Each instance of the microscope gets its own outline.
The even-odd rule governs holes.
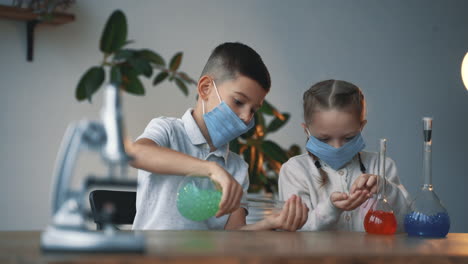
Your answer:
[[[123,141],[123,121],[119,88],[112,84],[108,84],[104,90],[104,104],[101,111],[101,121],[94,121],[84,120],[71,123],[67,129],[60,147],[55,166],[52,199],[52,222],[41,235],[41,247],[43,251],[82,252],[143,252],[145,248],[145,237],[137,232],[116,230],[111,224],[105,224],[103,230],[92,230],[86,225],[92,214],[87,209],[87,193],[91,188],[100,187],[136,187],[137,181],[126,179],[128,162],[132,159],[125,151]],[[70,188],[71,182],[75,165],[79,155],[84,150],[100,152],[103,162],[108,166],[108,175],[102,177],[88,176],[78,190]],[[112,219],[112,204],[101,212],[102,219]]]

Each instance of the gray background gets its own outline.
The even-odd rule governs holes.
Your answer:
[[[467,161],[468,95],[460,78],[460,64],[468,48],[468,1],[347,1],[200,1],[93,1],[79,0],[71,10],[78,18],[73,23],[56,27],[38,26],[35,36],[35,56],[33,64],[25,61],[26,40],[25,23],[0,19],[0,120],[1,127],[0,148],[0,230],[27,230],[44,228],[49,221],[50,199],[53,165],[60,142],[68,122],[82,118],[97,119],[101,98],[101,91],[94,99],[94,103],[78,103],[74,98],[75,87],[81,75],[87,68],[100,62],[102,58],[98,48],[101,31],[109,14],[118,7],[126,13],[129,24],[129,38],[135,40],[134,48],[153,48],[167,59],[178,51],[184,51],[183,69],[197,79],[212,49],[219,43],[227,41],[241,41],[251,46],[259,52],[271,72],[273,85],[267,99],[282,110],[293,114],[289,124],[271,137],[285,147],[293,143],[303,145],[305,138],[301,127],[301,95],[311,84],[324,79],[333,78],[351,81],[362,88],[368,101],[368,124],[364,133],[368,150],[375,151],[380,137],[389,139],[389,155],[397,162],[402,182],[414,197],[421,183],[421,117],[434,116],[434,142],[433,167],[435,189],[448,209],[452,220],[452,232],[468,232],[465,188],[468,184]],[[145,79],[147,93],[144,98],[125,94],[124,102],[127,133],[135,139],[152,117],[162,116],[181,116],[186,109],[194,104],[195,88],[191,87],[190,96],[185,98],[174,85],[167,83],[155,88]],[[82,156],[79,162],[75,186],[89,172],[104,172],[97,155]]]

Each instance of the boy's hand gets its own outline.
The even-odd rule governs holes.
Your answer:
[[[338,208],[346,211],[350,211],[353,210],[365,202],[370,196],[368,191],[366,190],[356,190],[355,192],[350,195],[340,192],[334,192],[330,195],[330,199],[333,205]]]
[[[219,217],[223,215],[228,214],[233,212],[240,207],[240,202],[243,194],[243,190],[240,184],[223,168],[216,163],[212,162],[209,169],[209,177],[214,181],[221,186],[222,192],[222,196],[218,212],[216,213],[216,217]]]
[[[355,193],[358,190],[365,190],[369,193],[369,197],[374,194],[378,192],[378,186],[377,181],[379,176],[371,174],[362,174],[355,180],[351,187],[350,192],[351,195]]]
[[[125,151],[128,155],[133,155],[135,152],[135,144],[131,139],[127,137],[128,138],[124,138],[123,142]]]
[[[267,216],[265,220],[272,229],[280,229],[288,231],[295,231],[300,228],[306,223],[308,216],[309,210],[300,197],[293,195],[287,201],[280,212]]]

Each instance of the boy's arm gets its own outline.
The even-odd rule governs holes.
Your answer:
[[[243,194],[241,186],[227,171],[215,162],[202,160],[180,152],[164,147],[158,145],[152,140],[145,138],[141,138],[134,143],[126,142],[126,150],[134,159],[129,163],[133,167],[151,172],[152,173],[170,175],[206,175],[221,185],[223,192],[220,204],[220,208],[216,215],[218,217],[234,211],[239,208],[241,198]]]
[[[285,204],[280,212],[268,216],[264,219],[253,224],[246,225],[246,211],[241,207],[231,214],[225,226],[225,230],[241,230],[250,231],[267,230],[280,229],[288,231],[295,231],[303,226],[307,220],[308,209],[302,202],[301,198],[293,195]]]
[[[146,170],[146,171],[158,174],[181,175],[197,174],[201,176],[209,174],[212,170],[211,166],[214,166],[215,162],[205,161],[177,151],[164,147],[160,146],[150,139],[145,138],[141,138],[126,149],[133,158],[133,159],[130,165],[138,169]]]

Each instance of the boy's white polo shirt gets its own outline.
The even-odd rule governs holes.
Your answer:
[[[138,170],[138,181],[136,205],[136,214],[132,229],[174,230],[185,229],[195,230],[196,229],[223,229],[230,215],[226,215],[219,218],[213,217],[207,220],[200,222],[191,221],[183,217],[178,211],[176,206],[177,190],[180,183],[184,177],[182,176],[155,174],[142,170]],[[142,134],[137,138],[147,138],[154,141],[158,145],[178,151],[203,160],[215,161],[228,171],[241,185],[244,191],[243,201],[249,185],[248,170],[248,165],[240,156],[230,151],[227,144],[213,152],[210,152],[210,148],[202,134],[192,115],[193,109],[188,109],[181,119],[177,118],[161,117],[151,120]]]

